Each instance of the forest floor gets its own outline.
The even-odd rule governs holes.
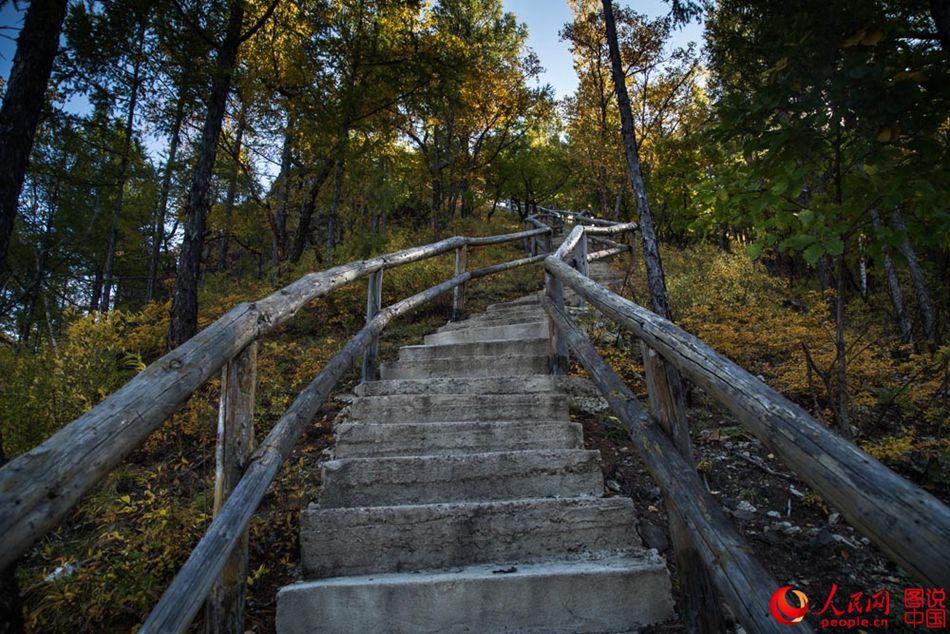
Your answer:
[[[38,544],[18,568],[31,632],[130,631],[142,622],[210,522],[218,380],[214,379],[78,506],[70,518]],[[911,581],[773,457],[765,448],[693,389],[690,414],[697,464],[710,490],[723,504],[776,580],[803,589],[820,610],[835,583],[839,588],[833,604],[843,611],[851,594],[891,591],[890,631],[900,631],[902,591]],[[808,379],[801,349],[805,342],[822,372],[833,362],[828,296],[807,287],[791,286],[742,254],[723,254],[708,246],[666,250],[667,279],[677,321],[830,425],[834,422],[823,388]],[[849,384],[857,442],[878,459],[946,501],[950,500],[950,441],[948,437],[947,348],[933,355],[896,344],[877,308],[883,299],[849,302]],[[161,353],[168,307],[156,304],[140,312],[79,319],[56,348],[13,359],[0,356],[0,370],[13,387],[2,398],[10,420],[45,421],[26,429],[4,427],[4,438],[27,448],[113,390]],[[333,442],[329,426],[343,404],[331,396],[314,425],[302,437],[251,522],[247,631],[273,632],[276,590],[299,578],[299,511],[318,491],[321,453]],[[354,283],[309,307],[261,345],[255,417],[258,437],[262,437],[296,395],[359,328],[365,304],[365,283]],[[608,489],[636,500],[644,543],[668,554],[666,512],[659,491],[636,456],[625,432],[604,414],[573,411],[584,425],[588,445],[601,451]],[[601,352],[641,398],[646,398],[637,344],[610,324],[593,319],[587,325]],[[471,283],[466,302],[471,313],[541,286],[541,271],[535,266]],[[384,305],[451,276],[452,254],[386,273],[384,281]],[[393,358],[400,346],[416,342],[447,320],[448,304],[442,300],[395,322],[381,339],[381,357]],[[202,327],[235,303],[270,293],[267,282],[210,277],[206,285]],[[470,257],[472,268],[520,256],[516,246],[477,249]],[[497,218],[493,224],[460,227],[458,234],[499,233],[517,228]],[[635,268],[624,293],[643,304],[643,272]],[[338,256],[341,262],[368,256],[367,245],[356,245]],[[384,246],[387,252],[419,242],[419,236],[404,235]],[[359,378],[354,370],[338,386],[337,394],[349,393]],[[315,264],[309,263],[285,275],[287,282]],[[671,622],[655,632],[676,632],[680,626]]]
[[[809,597],[811,607],[806,618],[817,630],[831,632],[915,632],[904,623],[903,589],[920,586],[788,469],[762,443],[745,430],[700,389],[692,388],[688,395],[688,414],[695,460],[707,490],[719,500],[753,550],[755,557],[780,584],[800,589]],[[945,502],[950,502],[950,445],[947,428],[946,350],[934,356],[933,377],[921,378],[928,372],[895,371],[895,381],[903,380],[901,393],[919,391],[920,403],[869,402],[857,392],[854,425],[859,445]],[[607,489],[614,494],[632,497],[639,512],[639,533],[645,544],[665,554],[677,584],[676,562],[670,549],[668,515],[660,489],[652,479],[620,422],[586,399],[584,408],[572,407],[572,418],[583,424],[587,447],[600,450]],[[699,314],[710,331],[736,317],[726,305],[711,311],[710,304],[721,298],[716,291],[733,283],[728,277],[744,277],[746,286],[761,285],[755,294],[760,303],[771,304],[771,312],[788,333],[801,327],[804,296],[790,291],[785,283],[760,270],[754,275],[727,270],[726,275],[705,277],[712,288],[693,304],[679,307],[684,323],[695,324],[689,317]],[[591,316],[586,324],[594,342],[643,402],[648,401],[638,344],[611,323]],[[804,360],[789,359],[786,340],[762,335],[747,354],[759,356],[760,364],[757,370],[787,380],[785,364],[798,365],[801,376],[806,374]],[[702,274],[694,264],[709,253],[675,252],[667,274],[674,292],[678,283]],[[878,377],[900,365],[899,360],[909,353],[884,337],[867,346],[876,356]],[[837,610],[841,618],[866,616],[873,625],[838,627],[823,624],[821,619],[835,616]],[[808,409],[816,390],[810,385],[807,395],[795,390],[784,390]],[[681,622],[676,621],[652,628],[656,634],[686,631]],[[868,599],[889,596],[888,608],[866,609]],[[848,604],[856,594],[862,614]],[[873,627],[877,617],[889,620],[883,627]],[[817,413],[830,423],[830,412],[826,409]],[[854,318],[859,323],[866,321],[859,308]],[[869,383],[864,389],[880,388],[879,383]],[[914,381],[928,383],[923,391]],[[706,341],[718,349],[715,337]],[[914,422],[902,417],[920,415]],[[742,256],[726,256],[733,263]],[[574,373],[585,374],[575,363]],[[734,622],[726,609],[727,621]]]

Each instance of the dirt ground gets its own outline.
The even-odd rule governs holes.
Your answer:
[[[690,399],[695,406],[689,412],[696,463],[708,491],[720,501],[758,557],[778,583],[800,589],[809,597],[812,607],[807,618],[818,631],[835,632],[915,631],[903,624],[903,588],[916,585],[866,538],[852,528],[803,483],[791,475],[765,446],[724,416],[704,406],[704,395],[693,391]],[[668,537],[668,517],[661,491],[639,458],[626,430],[606,411],[594,412],[590,399],[583,408],[572,407],[572,418],[583,424],[587,448],[600,450],[608,493],[632,497],[640,514],[638,531],[646,546],[658,549],[667,558],[676,588],[677,572]],[[861,592],[865,598],[882,590],[890,592],[889,628],[820,628],[820,618],[812,614],[824,606],[834,583],[839,587],[831,605],[846,613],[850,595]],[[686,631],[681,622],[671,622],[649,630],[656,634]],[[823,616],[832,615],[830,605]],[[727,620],[735,624],[727,611]]]

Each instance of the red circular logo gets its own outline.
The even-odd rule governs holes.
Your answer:
[[[770,602],[770,610],[771,614],[776,621],[783,625],[793,625],[802,621],[808,610],[809,603],[806,595],[802,592],[798,590],[794,590],[791,586],[784,586],[775,592],[772,596]],[[789,603],[787,595],[790,591],[797,599],[801,607],[796,607]]]

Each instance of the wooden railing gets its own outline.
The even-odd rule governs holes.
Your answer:
[[[801,478],[912,576],[937,588],[950,586],[950,508],[919,487],[901,477],[827,427],[754,376],[681,328],[589,279],[584,266],[571,266],[565,261],[576,251],[584,262],[588,235],[609,234],[618,224],[545,209],[545,214],[575,219],[578,223],[555,253],[545,259],[546,289],[543,303],[552,323],[554,368],[566,369],[568,349],[574,353],[628,432],[642,459],[665,495],[669,507],[683,524],[691,547],[698,554],[713,583],[748,632],[782,632],[785,628],[769,616],[769,598],[780,586],[753,557],[749,546],[702,483],[689,458],[689,431],[675,391],[679,372],[711,395]],[[641,338],[652,414],[648,413],[614,371],[608,366],[564,307],[563,286],[571,289],[591,306]],[[809,631],[807,624],[801,623],[798,630]]]
[[[368,381],[377,377],[377,337],[392,320],[448,291],[454,291],[452,313],[456,318],[462,313],[465,283],[480,277],[542,261],[546,254],[532,253],[527,257],[471,271],[466,270],[468,250],[473,247],[536,239],[553,231],[546,225],[528,231],[485,237],[455,237],[307,275],[257,302],[237,306],[182,345],[157,360],[113,394],[35,448],[0,467],[0,570],[10,565],[59,522],[78,501],[187,400],[193,392],[220,370],[222,379],[217,436],[214,520],[142,627],[141,632],[179,632],[185,630],[208,598],[208,623],[211,631],[241,631],[247,560],[247,526],[280,467],[335,385],[362,354],[362,377]],[[369,276],[366,324],[301,392],[258,447],[254,448],[253,409],[258,340],[294,315],[310,301],[356,279]],[[455,273],[452,278],[385,308],[381,307],[382,271],[455,250]]]

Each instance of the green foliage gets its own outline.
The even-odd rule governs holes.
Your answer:
[[[5,450],[9,456],[16,455],[40,442],[57,430],[64,422],[80,415],[111,393],[144,367],[144,360],[153,358],[163,344],[161,318],[168,307],[156,304],[141,313],[114,311],[104,315],[89,315],[72,320],[57,342],[51,340],[34,353],[18,352],[12,347],[0,347],[0,372],[5,378],[5,386],[0,395],[0,420]]]

